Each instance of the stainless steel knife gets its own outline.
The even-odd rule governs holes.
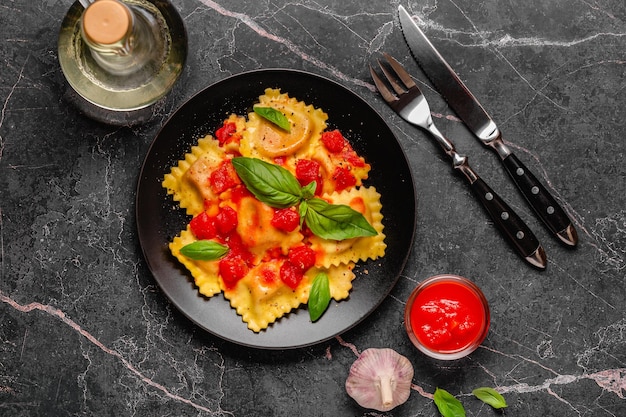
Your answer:
[[[550,231],[564,244],[571,247],[576,246],[578,239],[577,232],[568,216],[550,193],[522,162],[516,157],[508,146],[503,142],[501,133],[496,124],[446,61],[429,40],[403,6],[399,6],[399,17],[404,37],[414,57],[426,75],[456,113],[480,141],[498,154],[507,171],[528,203]]]

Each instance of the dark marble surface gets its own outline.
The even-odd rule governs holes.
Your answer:
[[[508,400],[507,416],[626,416],[626,165],[624,159],[626,148],[626,10],[624,1],[532,0],[428,0],[403,4],[424,22],[425,30],[500,125],[508,144],[550,189],[574,221],[582,240],[574,251],[563,247],[543,228],[520,197],[494,154],[476,142],[427,82],[424,86],[438,125],[471,160],[477,170],[523,216],[546,248],[550,263],[544,273],[527,267],[501,240],[465,184],[426,135],[400,120],[375,93],[366,65],[384,50],[395,56],[421,80],[426,80],[410,57],[398,26],[395,1],[241,1],[186,0],[175,3],[189,31],[189,57],[184,75],[153,122],[133,128],[107,126],[87,119],[63,101],[64,82],[57,58],[56,40],[61,21],[72,2],[65,0],[7,0],[0,5],[0,416],[437,416],[431,397],[438,386],[460,397],[470,417],[499,415],[469,394],[476,386],[496,386]],[[230,344],[197,328],[167,302],[144,262],[135,229],[134,196],[140,166],[158,129],[185,100],[209,84],[241,71],[271,67],[302,69],[331,78],[359,94],[385,117],[409,157],[419,199],[417,232],[408,263],[392,293],[366,321],[341,336],[312,347],[281,352],[250,349]],[[481,347],[467,358],[447,364],[430,360],[413,349],[402,329],[405,299],[419,281],[438,273],[457,273],[479,283],[490,302],[493,326]],[[389,346],[408,357],[416,368],[410,401],[387,414],[362,409],[345,393],[344,384],[350,366],[364,348]]]

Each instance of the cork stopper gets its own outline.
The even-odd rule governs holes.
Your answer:
[[[86,9],[83,15],[83,30],[86,37],[93,43],[104,45],[110,45],[120,41],[125,37],[130,28],[132,18],[128,9],[124,4],[117,0],[97,0]]]

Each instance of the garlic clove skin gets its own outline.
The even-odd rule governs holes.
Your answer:
[[[363,351],[357,360],[351,366],[349,375],[346,381],[346,392],[362,407],[379,411],[388,411],[407,401],[410,395],[412,381],[414,373],[413,367],[409,360],[392,349],[385,348],[381,349],[370,348]]]

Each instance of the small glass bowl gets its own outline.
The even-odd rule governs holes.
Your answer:
[[[487,300],[478,286],[468,279],[460,276],[454,275],[444,274],[428,278],[422,282],[413,290],[406,303],[404,316],[405,320],[405,328],[409,338],[416,347],[422,352],[430,357],[441,360],[454,360],[459,359],[468,355],[478,348],[487,335],[490,324],[490,312]],[[475,335],[465,343],[452,349],[445,349],[439,350],[426,346],[418,337],[413,329],[412,312],[414,308],[420,308],[416,304],[419,295],[427,289],[440,284],[451,284],[458,285],[467,294],[471,294],[480,311],[476,312],[477,317],[481,318],[480,324],[478,322],[479,329],[474,330]]]

